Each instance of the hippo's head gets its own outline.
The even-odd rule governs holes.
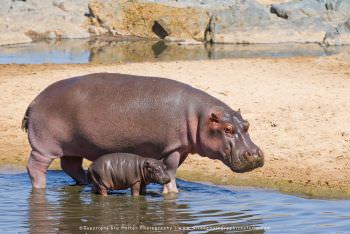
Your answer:
[[[207,114],[200,120],[199,127],[199,147],[200,154],[214,159],[218,159],[224,162],[232,171],[241,173],[249,171],[264,165],[264,159],[263,152],[253,143],[248,134],[249,127],[249,123],[241,117],[240,111],[236,112],[227,107],[215,106],[205,113]]]
[[[171,179],[170,178],[166,170],[166,168],[164,164],[161,161],[152,159],[146,159],[146,160],[143,165],[144,172],[145,176],[149,182],[161,184],[165,184],[169,183]]]

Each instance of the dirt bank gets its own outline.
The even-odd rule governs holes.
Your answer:
[[[251,122],[251,137],[266,153],[266,165],[262,168],[246,174],[234,174],[221,163],[194,155],[189,157],[179,171],[179,177],[191,180],[210,181],[222,184],[249,185],[276,188],[285,191],[325,197],[350,197],[350,64],[341,57],[327,58],[252,59],[156,63],[143,63],[102,65],[98,64],[80,65],[0,65],[0,165],[16,164],[22,168],[25,164],[29,150],[25,132],[20,131],[20,123],[26,107],[39,92],[52,82],[73,76],[96,72],[116,72],[167,77],[188,83],[217,97],[236,109],[241,108],[243,116]],[[52,167],[58,167],[57,161]]]

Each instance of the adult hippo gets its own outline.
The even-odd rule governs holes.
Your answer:
[[[248,134],[249,123],[243,119],[240,113],[235,111],[219,100],[202,91],[185,84],[170,79],[107,73],[98,73],[61,80],[49,86],[37,96],[29,106],[22,121],[22,128],[27,130],[30,144],[32,149],[27,167],[34,188],[44,188],[46,184],[46,172],[53,159],[60,158],[62,169],[79,183],[84,185],[87,181],[86,174],[82,167],[83,158],[93,161],[102,155],[117,152],[131,153],[163,160],[171,179],[170,183],[164,185],[163,193],[178,192],[175,181],[176,170],[190,153],[194,153],[214,159],[219,159],[234,172],[246,172],[263,165],[264,161],[262,152],[251,140]]]

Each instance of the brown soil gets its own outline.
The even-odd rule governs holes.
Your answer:
[[[76,65],[0,65],[0,165],[5,166],[10,164],[24,167],[29,150],[26,134],[20,130],[21,120],[28,104],[44,88],[55,81],[73,76],[96,72],[116,72],[152,76],[166,77],[188,83],[217,97],[236,109],[241,108],[242,115],[251,122],[250,136],[266,153],[266,162],[264,167],[248,173],[240,174],[233,173],[220,162],[211,160],[195,155],[189,157],[177,174],[182,178],[192,180],[209,181],[220,184],[247,185],[276,188],[285,191],[325,197],[350,197],[350,62],[341,57],[323,58],[246,59],[206,61],[118,64],[102,65],[98,64]],[[57,161],[52,167],[58,167]]]

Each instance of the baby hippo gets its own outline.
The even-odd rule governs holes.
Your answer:
[[[149,158],[145,158],[134,154],[122,153],[114,153],[101,156],[91,164],[88,170],[88,176],[90,181],[93,185],[92,191],[100,194],[104,196],[107,196],[109,190],[115,190],[131,188],[131,192],[133,196],[144,195],[146,191],[146,184],[153,183],[165,184],[170,182],[170,178],[163,163],[159,160]]]

